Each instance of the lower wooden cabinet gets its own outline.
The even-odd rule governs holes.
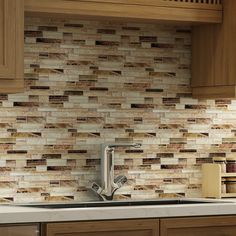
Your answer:
[[[164,219],[160,220],[160,235],[163,236],[236,236],[236,217],[226,216],[224,217],[196,217],[180,218]]]
[[[236,216],[221,216],[217,217],[194,217],[176,218],[154,219],[121,220],[107,221],[72,222],[54,223],[46,223],[38,224],[0,225],[0,236],[236,236]]]
[[[40,231],[39,226],[40,225],[36,224],[28,225],[0,225],[0,236],[40,236]]]
[[[59,223],[49,223],[44,225],[44,230],[45,236],[159,236],[159,220],[127,220],[105,221],[83,222]]]

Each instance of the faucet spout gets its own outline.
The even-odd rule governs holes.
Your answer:
[[[113,182],[114,178],[114,147],[112,147],[108,145],[102,145],[101,149],[102,153],[101,168],[101,186],[103,189],[103,194],[108,196],[112,195]]]

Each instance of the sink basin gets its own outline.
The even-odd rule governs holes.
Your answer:
[[[82,208],[111,207],[132,206],[147,206],[168,205],[173,205],[202,204],[209,204],[224,203],[222,202],[212,201],[206,200],[200,201],[202,200],[196,200],[174,199],[172,200],[160,200],[140,201],[114,201],[96,202],[92,202],[72,203],[59,203],[39,204],[22,204],[17,206],[30,207],[42,208],[51,209],[74,208]],[[230,203],[228,202],[223,202],[226,203]]]

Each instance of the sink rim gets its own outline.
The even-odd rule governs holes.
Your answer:
[[[11,206],[28,207],[38,208],[49,209],[58,209],[79,208],[89,208],[110,207],[135,207],[140,206],[138,207],[147,206],[168,206],[173,205],[171,206],[184,205],[191,205],[204,204],[202,205],[209,204],[215,204],[234,203],[236,202],[218,200],[212,199],[186,199],[180,198],[182,199],[168,199],[146,200],[141,200],[119,201],[107,201],[75,202],[62,202],[54,203],[56,202],[44,203],[37,203],[15,204]]]

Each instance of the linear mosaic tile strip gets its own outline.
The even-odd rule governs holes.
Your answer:
[[[189,86],[190,80],[191,48],[191,31],[190,27],[151,24],[123,23],[52,19],[27,18],[25,28],[25,92],[20,94],[0,94],[0,198],[2,202],[82,201],[86,201],[96,197],[87,189],[99,176],[100,165],[99,146],[105,142],[139,142],[143,144],[141,150],[129,149],[118,149],[115,158],[115,173],[128,176],[128,183],[116,193],[115,199],[144,199],[183,196],[198,197],[201,193],[201,163],[211,162],[213,156],[231,156],[236,152],[236,102],[229,100],[192,100]]]

